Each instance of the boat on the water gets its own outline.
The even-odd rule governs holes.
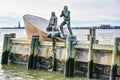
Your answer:
[[[23,16],[25,27],[28,39],[29,37],[30,39],[32,35],[39,35],[39,37],[40,35],[39,40],[44,41],[51,41],[52,39],[47,37],[47,33],[46,29],[49,23],[50,22],[46,19],[32,15],[27,14]],[[59,37],[56,37],[56,41],[65,41],[65,40]]]

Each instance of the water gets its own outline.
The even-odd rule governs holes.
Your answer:
[[[6,66],[8,65],[3,65],[1,70],[0,71],[0,80],[55,80],[53,79],[58,80],[66,80],[66,79],[63,75],[63,74],[56,72],[48,72],[40,70],[29,70],[25,67],[27,66],[19,65],[12,65]]]
[[[97,29],[96,32],[96,39],[100,41],[109,41],[113,42],[115,37],[120,37],[120,29]],[[79,29],[73,29],[74,36],[75,35],[76,35],[78,40],[86,40],[87,38],[87,34],[89,34],[89,30],[83,29],[85,30]]]
[[[19,38],[26,38],[26,33],[25,29],[0,29],[0,43],[1,41],[0,46],[0,54],[2,50],[3,42],[4,34],[16,33],[16,37]]]
[[[88,80],[84,78],[66,78],[65,79],[64,74],[56,72],[48,72],[40,70],[28,70],[26,65],[0,65],[0,80]],[[97,30],[96,33],[96,37],[97,35],[96,39],[98,39],[100,41],[113,41],[115,37],[120,37],[120,30]],[[3,41],[4,34],[15,33],[16,33],[16,37],[19,38],[26,38],[26,33],[24,29],[0,29],[0,54],[1,56]],[[86,40],[87,37],[86,37],[89,32],[88,30],[83,30],[79,29],[77,30],[73,30],[74,35],[78,36],[77,37],[77,39],[82,40]]]

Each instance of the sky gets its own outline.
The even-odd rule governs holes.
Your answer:
[[[61,11],[62,11],[64,6],[67,5],[69,10],[70,10],[71,14],[71,25],[72,27],[77,26],[99,26],[101,24],[110,24],[114,26],[120,26],[120,0],[0,0],[0,27],[13,27],[18,25],[18,21],[20,21],[22,26],[24,26],[23,17],[23,15],[28,14],[39,16],[45,18],[49,20],[50,16],[51,16],[51,12],[53,11],[55,12],[57,17],[58,17],[58,26],[63,20],[64,19],[60,17]]]

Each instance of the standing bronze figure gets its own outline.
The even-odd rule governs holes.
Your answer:
[[[61,23],[60,28],[61,31],[64,36],[63,26],[66,24],[71,35],[73,35],[70,25],[70,11],[69,11],[67,6],[64,6],[64,9],[61,14],[60,17],[64,17],[64,21]]]

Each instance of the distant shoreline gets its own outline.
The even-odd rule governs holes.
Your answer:
[[[90,28],[71,28],[74,29],[84,29],[82,30],[88,29],[92,29]],[[102,29],[105,30],[103,28],[94,28],[97,29]],[[120,29],[120,28],[112,28],[113,29]],[[105,28],[109,30],[110,29],[112,29],[110,28]],[[63,28],[66,29],[68,28]]]
[[[19,27],[21,28],[15,27],[1,27],[0,29],[25,29],[25,27]]]
[[[13,28],[9,27],[11,28],[0,28],[1,29],[25,29],[25,27],[17,28]],[[81,29],[86,30],[91,28],[71,28],[75,30],[76,29]],[[105,28],[106,29],[120,29],[120,28]],[[96,28],[94,29],[103,29],[104,31],[104,28]],[[63,28],[66,29],[68,28]]]

